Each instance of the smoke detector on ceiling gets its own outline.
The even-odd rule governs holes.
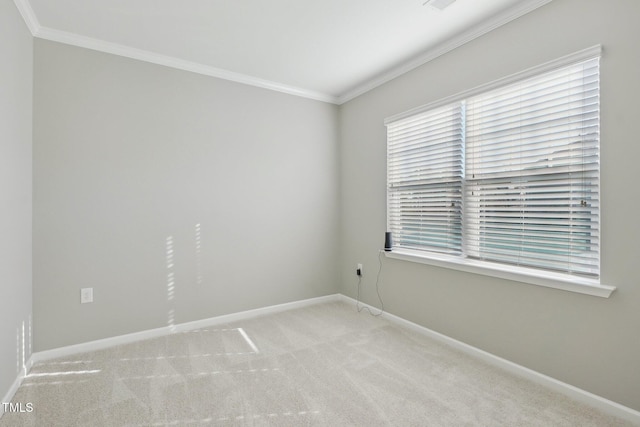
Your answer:
[[[423,3],[423,5],[428,5],[439,10],[443,10],[447,7],[451,5],[456,0],[428,0]]]

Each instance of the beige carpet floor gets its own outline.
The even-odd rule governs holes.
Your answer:
[[[0,420],[0,426],[198,426],[206,425],[241,426],[625,426],[630,424],[491,366],[386,320],[357,312],[354,306],[341,302],[332,302],[255,318],[218,327],[196,330],[46,362],[35,365],[15,395],[13,403],[32,403],[33,413],[6,413]]]

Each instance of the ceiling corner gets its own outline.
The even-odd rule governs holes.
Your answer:
[[[40,30],[40,24],[28,0],[14,0],[14,3],[26,24],[28,28],[33,36],[37,36]]]
[[[328,103],[338,104],[338,98],[328,94],[313,91],[259,78],[178,58],[106,41],[38,25],[35,36],[42,39],[97,51],[186,71],[261,88]],[[28,4],[26,0],[14,0],[18,2],[24,2]]]
[[[435,59],[440,56],[449,52],[467,43],[536,9],[549,3],[554,0],[530,0],[506,10],[491,19],[485,21],[480,24],[425,52],[413,59],[405,62],[395,67],[383,74],[370,79],[338,96],[338,105],[341,105],[385,83]]]

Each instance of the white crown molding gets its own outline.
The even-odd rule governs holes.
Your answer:
[[[358,86],[338,97],[338,105],[343,104],[385,83],[435,59],[479,37],[524,15],[552,1],[553,0],[532,0],[519,4],[496,15],[492,19],[486,20],[444,43],[437,46],[425,52],[411,61],[406,62],[395,68]]]
[[[39,38],[121,56],[191,72],[279,92],[329,103],[337,103],[337,98],[333,96],[255,77],[173,57],[102,40],[41,26],[36,32],[35,36]]]
[[[259,78],[210,66],[119,44],[113,43],[68,32],[41,26],[28,0],[13,0],[27,26],[34,37],[103,52],[117,55],[182,70],[261,88],[319,101],[335,104],[337,103],[337,97],[322,93]]]
[[[35,37],[121,56],[226,80],[324,102],[340,105],[430,61],[487,33],[548,3],[553,0],[530,0],[505,11],[450,40],[395,68],[378,77],[374,78],[339,96],[335,96],[292,86],[202,64],[102,40],[41,26],[28,0],[13,0],[32,34]]]
[[[553,0],[530,0],[513,7],[447,41],[415,58],[336,97],[331,95],[288,85],[169,56],[59,30],[41,26],[28,0],[13,0],[32,34],[35,37],[121,56],[191,72],[310,99],[340,105],[428,62],[552,1]]]
[[[40,27],[40,24],[28,0],[14,0],[15,5],[19,11],[32,35],[36,36],[38,31]]]

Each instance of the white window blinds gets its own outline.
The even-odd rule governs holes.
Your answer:
[[[465,239],[467,255],[474,258],[597,276],[599,261],[599,98],[598,58],[567,67],[497,90],[471,98],[467,101]]]
[[[422,113],[388,125],[388,214],[389,230],[393,233],[395,244],[400,247],[423,249],[442,253],[461,254],[462,224],[462,212],[464,113],[462,103],[458,102],[435,110]]]
[[[599,55],[501,87],[466,97],[448,105],[410,115],[388,123],[388,228],[394,235],[394,247],[449,254],[482,261],[543,269],[594,277],[599,276]]]

